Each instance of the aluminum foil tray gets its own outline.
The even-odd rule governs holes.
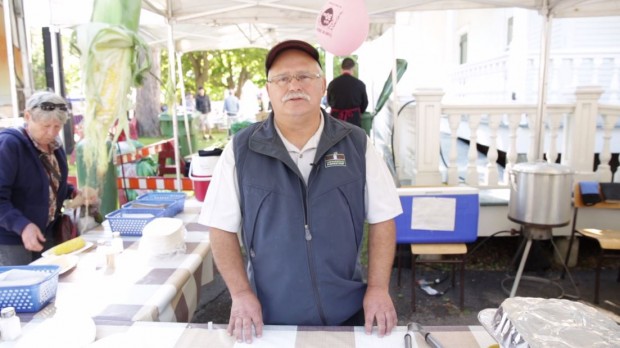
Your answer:
[[[478,313],[478,320],[491,336],[503,347],[525,348],[552,347],[580,348],[585,347],[620,347],[620,327],[613,320],[594,308],[579,302],[561,299],[551,299],[517,297],[505,299],[499,309],[485,309]]]

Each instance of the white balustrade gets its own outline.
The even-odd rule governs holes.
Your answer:
[[[410,161],[413,167],[413,178],[398,178],[417,186],[430,186],[442,184],[442,177],[440,168],[441,144],[441,129],[449,138],[449,147],[444,184],[455,186],[463,182],[468,185],[484,188],[500,188],[508,186],[507,173],[519,161],[535,161],[533,145],[537,130],[535,126],[536,105],[511,103],[486,105],[482,104],[445,104],[441,102],[443,95],[442,90],[420,90],[413,94],[417,102],[408,106],[402,114],[414,123],[410,133],[401,137],[413,143],[413,156],[408,153],[406,158],[400,158],[396,152],[397,162]],[[610,163],[613,154],[620,152],[620,105],[599,104],[602,89],[598,87],[579,87],[574,94],[575,103],[566,104],[547,104],[544,118],[542,142],[548,162],[555,162],[560,158],[562,164],[572,168],[575,174],[575,180],[598,180],[604,182],[613,181]],[[469,143],[465,161],[459,161],[459,139],[467,139]],[[479,156],[478,144],[488,147],[485,156]],[[594,159],[597,152],[601,163],[594,169]],[[505,155],[502,162],[498,161],[500,152]]]

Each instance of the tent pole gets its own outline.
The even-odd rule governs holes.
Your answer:
[[[21,3],[20,10],[21,15],[15,17],[18,36],[18,44],[20,48],[23,79],[24,84],[23,89],[24,99],[26,100],[33,94],[34,82],[30,65],[30,54],[29,35],[26,34],[30,32],[30,27],[26,26],[23,3]]]
[[[54,90],[57,95],[62,95],[60,79],[60,64],[58,54],[58,43],[56,34],[58,31],[58,27],[51,25],[49,28],[50,36],[50,40],[52,55],[52,67],[54,82]]]
[[[180,159],[177,118],[176,111],[176,91],[175,68],[174,60],[175,54],[173,35],[173,25],[170,19],[168,21],[168,54],[169,74],[169,78],[171,89],[169,92],[173,94],[168,100],[172,102],[169,106],[169,110],[172,120],[174,143],[174,150],[175,155],[174,157],[175,163],[176,183],[177,191],[181,191],[182,188],[180,175]]]
[[[50,25],[49,30],[50,36],[50,40],[52,56],[52,68],[54,83],[54,89],[55,93],[64,97],[66,96],[62,95],[60,79],[60,64],[58,54],[58,43],[56,34],[58,29],[55,25]],[[67,143],[64,137],[64,131],[61,131],[59,135],[64,147]]]
[[[536,134],[534,141],[532,158],[528,157],[529,161],[543,159],[544,151],[543,135],[544,131],[544,124],[543,119],[546,113],[547,82],[549,53],[550,45],[551,24],[552,16],[548,7],[548,1],[545,0],[541,12],[543,16],[543,24],[541,29],[542,33],[540,51],[539,75],[538,98],[535,128]]]
[[[181,109],[184,115],[184,122],[189,152],[191,155],[193,152],[191,141],[191,137],[189,119],[188,112],[186,108],[185,92],[182,66],[181,59],[183,53],[179,52],[176,56],[176,60],[178,72],[178,79],[179,77],[181,96],[183,105]]]
[[[13,37],[13,30],[12,26],[13,20],[13,12],[12,10],[13,0],[5,0],[3,3],[5,30],[5,34],[7,53],[7,57],[9,74],[11,97],[13,118],[19,118],[19,107],[17,93],[17,86],[15,69]]]

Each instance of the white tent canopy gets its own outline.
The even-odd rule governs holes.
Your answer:
[[[171,23],[174,27],[175,49],[180,52],[211,49],[226,49],[244,47],[259,47],[268,48],[280,41],[293,38],[316,42],[314,25],[317,17],[325,1],[307,0],[259,0],[255,1],[237,0],[204,1],[200,0],[143,0],[142,33],[148,43],[165,45],[165,23]],[[367,8],[371,25],[369,38],[373,39],[394,23],[396,11],[422,11],[460,9],[517,7],[541,11],[543,15],[547,13],[545,9],[546,4],[544,0],[398,0],[359,0],[364,2]],[[549,0],[548,7],[551,17],[573,17],[615,15],[620,14],[620,0]]]
[[[141,35],[148,44],[168,49],[171,57],[178,52],[249,47],[261,47],[268,48],[280,41],[294,38],[316,43],[315,21],[326,1],[305,0],[143,0],[140,27]],[[546,63],[548,59],[548,40],[549,26],[552,18],[620,15],[620,0],[389,0],[358,0],[364,2],[368,11],[370,24],[369,39],[373,39],[394,23],[396,11],[421,11],[516,7],[539,11],[547,23],[541,47],[541,67],[539,81],[539,113],[536,124],[541,124],[546,90]],[[93,0],[48,0],[51,8],[50,24],[59,28],[88,22]],[[170,69],[170,79],[175,80],[174,63]],[[174,134],[176,139],[176,122],[173,122]]]
[[[268,48],[278,41],[294,38],[316,43],[314,25],[318,15],[326,1],[308,0],[168,0],[143,0],[140,30],[143,38],[150,44],[166,48],[168,44],[167,24],[174,26],[173,36],[175,51],[180,52],[214,49],[228,49],[246,47],[259,47]],[[546,15],[545,0],[358,0],[364,2],[367,8],[371,25],[369,39],[373,39],[394,23],[396,11],[423,11],[460,9],[516,7],[540,11]],[[574,17],[620,15],[620,0],[548,0],[549,15],[553,17]],[[63,27],[84,23],[89,21],[93,0],[48,0],[51,11],[48,22],[54,26]],[[45,10],[39,7],[38,12]]]

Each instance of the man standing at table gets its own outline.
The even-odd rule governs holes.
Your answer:
[[[336,119],[321,111],[320,101],[326,87],[317,50],[304,41],[283,41],[271,49],[266,58],[267,90],[273,109],[267,120],[255,123],[239,132],[226,147],[215,169],[199,221],[209,227],[214,258],[231,294],[232,304],[228,332],[239,341],[251,342],[253,326],[257,337],[261,337],[263,324],[302,325],[364,325],[367,333],[371,333],[373,324],[377,325],[379,336],[389,334],[398,321],[389,292],[389,283],[395,248],[395,226],[393,218],[402,212],[393,180],[385,164],[362,129]],[[367,283],[363,281],[360,257],[363,247],[364,221],[369,222]],[[248,261],[245,268],[237,233],[242,239]]]
[[[365,84],[353,75],[355,64],[352,58],[345,58],[341,64],[341,68],[342,74],[330,82],[327,89],[327,102],[331,109],[330,111],[331,115],[341,120],[346,121],[361,127],[361,115],[365,112],[368,105],[368,99]]]

